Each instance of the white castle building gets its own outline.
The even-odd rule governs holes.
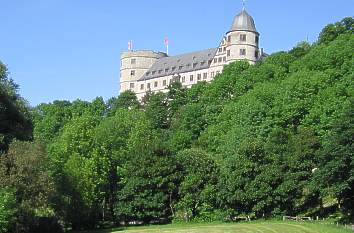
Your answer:
[[[149,91],[154,92],[166,92],[168,85],[172,82],[177,80],[181,82],[183,86],[190,87],[200,81],[205,81],[209,82],[213,80],[215,76],[222,72],[224,65],[240,60],[247,60],[251,65],[266,56],[259,47],[259,41],[260,35],[256,28],[253,18],[243,9],[234,19],[230,29],[223,38],[218,47],[190,53],[174,56],[169,56],[165,53],[148,50],[141,50],[122,52],[121,57],[120,82],[120,92],[130,90],[136,93],[139,100]]]

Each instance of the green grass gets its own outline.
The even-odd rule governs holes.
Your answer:
[[[354,231],[344,229],[344,228],[326,224],[312,223],[284,222],[257,222],[253,223],[240,223],[236,224],[232,223],[228,223],[200,224],[176,224],[159,226],[137,227],[119,228],[110,230],[106,230],[86,232],[84,233],[348,233],[353,233]]]

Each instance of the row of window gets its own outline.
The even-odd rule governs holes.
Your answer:
[[[175,81],[180,81],[178,82],[185,83],[186,81],[186,77],[184,76],[180,77],[174,77],[170,79],[169,80],[169,84],[170,84]],[[202,79],[205,80],[208,78],[208,73],[205,73],[201,74],[197,74],[197,81],[201,81]],[[147,88],[147,89],[151,89],[151,85],[153,84],[154,88],[157,88],[159,83],[158,81],[154,81],[156,82],[146,84]],[[216,71],[216,73],[215,72],[211,72],[210,75],[211,79],[215,77],[215,73],[217,76],[220,72],[221,71]],[[194,82],[194,75],[190,75],[189,77],[189,81],[192,82]],[[162,80],[162,86],[165,87],[167,86],[167,80]],[[135,87],[135,83],[130,83],[130,89],[134,89]],[[140,90],[144,90],[145,85],[144,84],[140,84]]]
[[[247,35],[245,34],[240,34],[239,41],[244,42],[248,41],[247,40]],[[259,36],[256,36],[255,38],[255,42],[258,46],[259,40]],[[232,38],[230,34],[227,39],[228,42],[230,43],[232,40]]]

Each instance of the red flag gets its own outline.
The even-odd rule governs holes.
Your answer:
[[[133,42],[130,40],[128,43],[128,50],[132,50],[133,48]]]
[[[169,40],[167,36],[166,35],[164,42],[165,46],[168,46],[169,44]]]

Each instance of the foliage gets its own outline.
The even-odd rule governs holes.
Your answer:
[[[10,229],[10,227],[14,224],[15,220],[16,208],[16,200],[15,195],[13,190],[6,188],[0,188],[0,233],[7,233]]]

